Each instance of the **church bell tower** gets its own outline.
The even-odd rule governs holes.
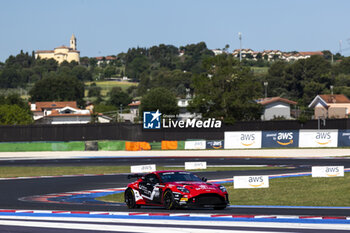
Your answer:
[[[76,46],[77,45],[76,42],[76,38],[73,33],[70,40],[70,47],[72,50],[76,50],[77,49]]]

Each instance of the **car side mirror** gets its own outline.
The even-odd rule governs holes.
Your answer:
[[[205,177],[200,178],[203,180],[201,181],[207,182],[208,179]]]

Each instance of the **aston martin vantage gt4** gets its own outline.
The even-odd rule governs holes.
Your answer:
[[[196,175],[190,172],[184,171],[157,171],[143,175],[136,174],[128,176],[131,178],[138,178],[135,182],[130,183],[125,191],[125,202],[127,207],[131,209],[146,205],[151,206],[163,206],[168,210],[181,207],[199,207],[219,209],[224,209],[229,204],[228,195],[226,188],[219,184],[208,183],[205,178],[201,179]]]

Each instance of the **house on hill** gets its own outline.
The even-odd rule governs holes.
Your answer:
[[[257,103],[262,105],[263,107],[263,113],[261,117],[262,120],[271,120],[276,118],[280,118],[291,119],[291,106],[296,105],[297,103],[293,101],[284,98],[278,97],[268,97],[270,98],[266,98],[260,99],[256,101]]]
[[[63,101],[61,102],[43,102],[29,103],[31,110],[33,114],[33,118],[36,124],[83,124],[90,123],[92,119],[90,110],[84,109],[78,109],[76,101]]]
[[[317,95],[308,106],[310,108],[314,108],[314,117],[315,119],[324,118],[347,118],[349,117],[350,107],[350,101],[345,95],[341,94],[332,95],[330,94],[327,94],[323,95]]]

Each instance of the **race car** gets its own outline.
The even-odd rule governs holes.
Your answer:
[[[128,185],[124,195],[126,204],[129,209],[138,208],[143,205],[154,206],[163,206],[168,210],[180,207],[199,207],[219,209],[224,209],[229,203],[227,189],[223,186],[218,184],[214,184],[206,182],[206,178],[200,178],[196,175],[190,172],[184,171],[156,171],[145,175],[139,174],[129,175],[129,178],[136,178],[138,180]]]

